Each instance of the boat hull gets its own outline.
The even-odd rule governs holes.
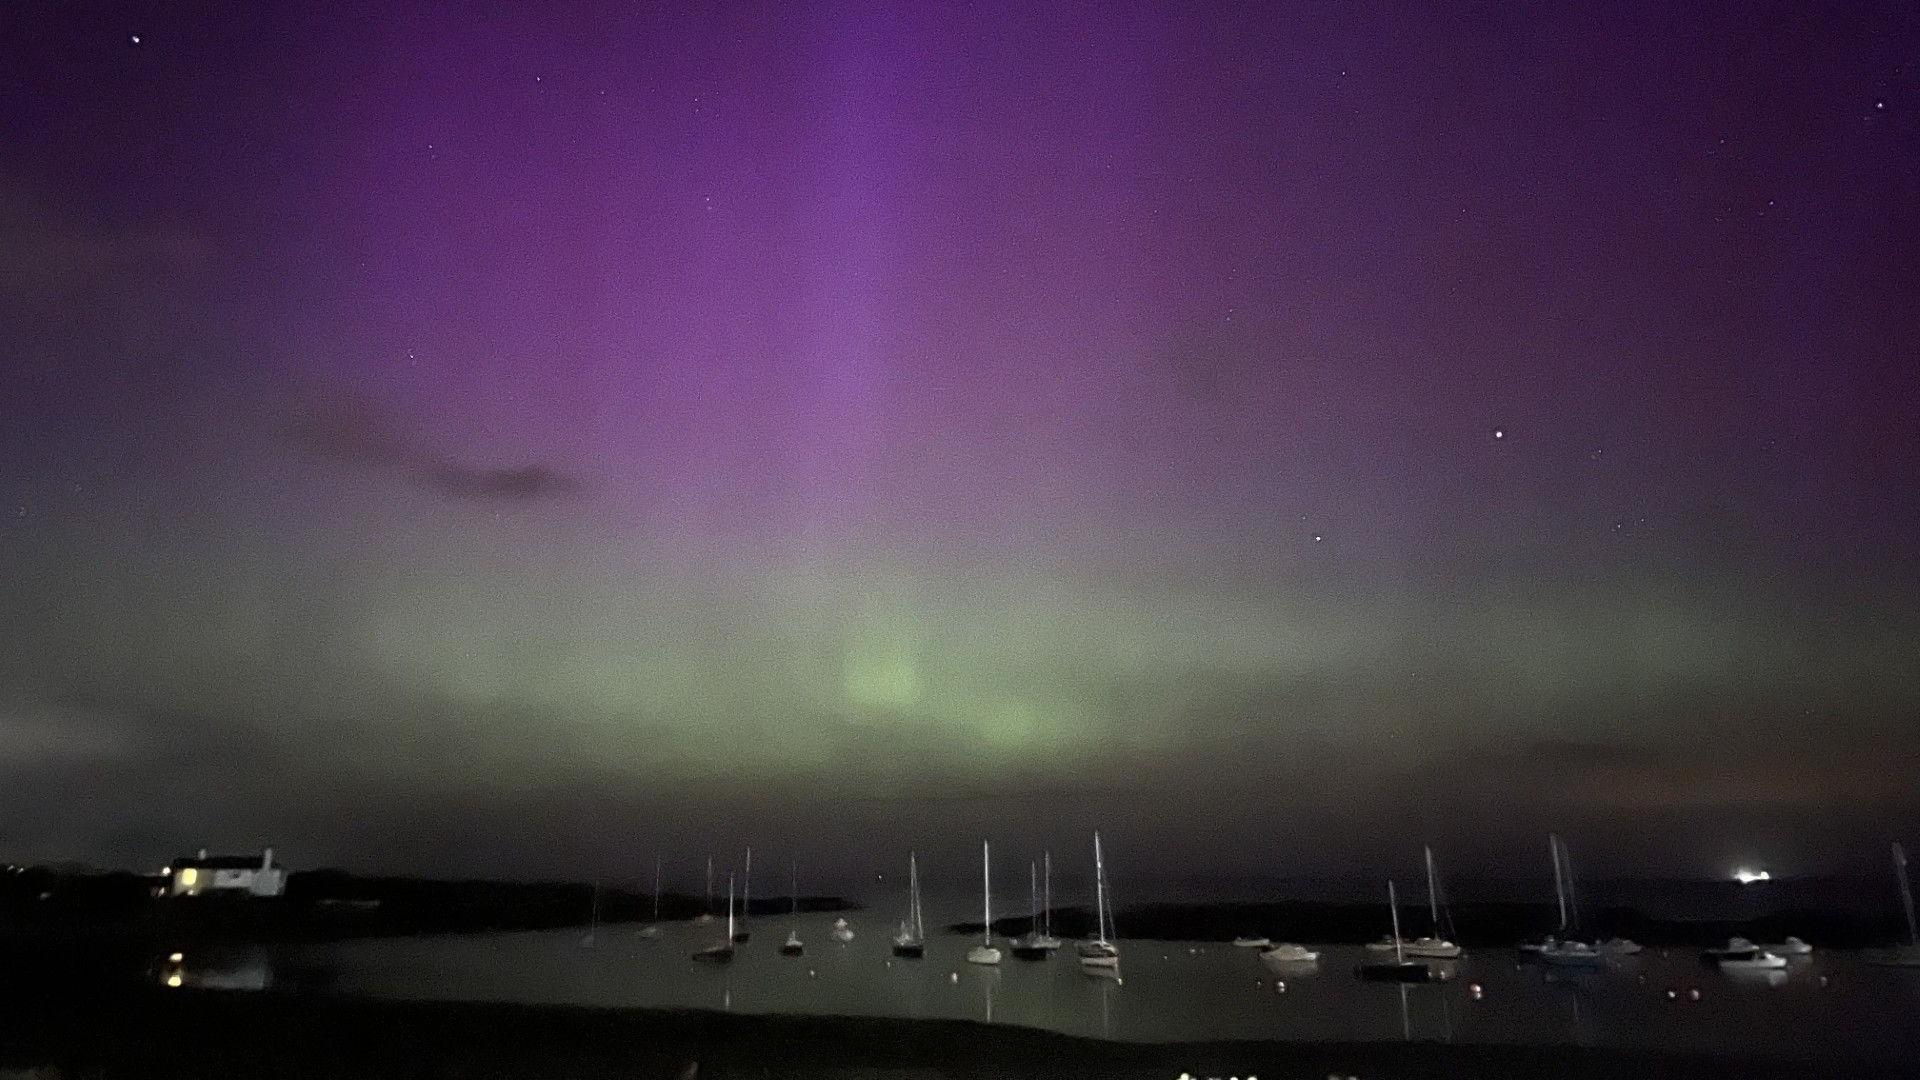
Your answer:
[[[721,945],[701,950],[692,954],[692,960],[709,963],[729,963],[734,959],[735,949],[730,945]]]
[[[893,956],[918,959],[924,957],[924,943],[895,943],[892,947]]]
[[[1410,962],[1398,963],[1364,963],[1355,970],[1363,981],[1402,983],[1427,983],[1445,981],[1446,975],[1425,962]]]
[[[1602,966],[1606,958],[1605,954],[1589,950],[1542,950],[1539,954],[1540,959],[1547,964],[1558,967],[1587,968]]]
[[[969,963],[986,966],[997,965],[1001,963],[1002,959],[1001,951],[997,948],[985,946],[977,946],[969,950],[966,958]]]

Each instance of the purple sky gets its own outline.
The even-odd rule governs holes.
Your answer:
[[[844,820],[891,842],[1011,832],[1041,809],[1063,838],[1096,821],[1138,848],[1176,841],[1223,865],[1368,866],[1436,836],[1493,863],[1558,827],[1619,868],[1717,873],[1740,859],[1814,868],[1852,860],[1912,818],[1920,653],[1920,455],[1914,444],[1920,268],[1920,31],[1900,5],[1608,5],[1590,12],[1431,11],[1347,5],[711,5],[709,10],[603,3],[344,15],[328,6],[34,3],[0,15],[0,577],[0,851],[143,862],[198,845],[276,842],[296,859],[557,871],[653,849],[795,841],[795,821]],[[604,844],[584,822],[614,822],[634,843]]]

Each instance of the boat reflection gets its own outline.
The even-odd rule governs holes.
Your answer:
[[[240,950],[218,949],[191,952],[177,951],[168,954],[154,969],[156,981],[165,988],[253,992],[264,991],[273,985],[273,967],[266,951],[258,948]]]

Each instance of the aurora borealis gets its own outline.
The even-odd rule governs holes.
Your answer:
[[[272,844],[308,865],[542,873],[622,865],[653,851],[799,845],[827,867],[991,836],[1076,845],[1099,822],[1125,858],[1171,846],[1220,869],[1366,867],[1431,837],[1468,867],[1535,850],[1552,826],[1602,867],[1711,874],[1752,859],[1792,872],[1867,859],[1920,808],[1920,455],[1914,443],[1920,273],[1920,28],[1897,5],[1608,5],[1592,12],[1454,13],[1289,3],[1186,12],[1185,5],[587,5],[347,14],[324,5],[28,3],[0,15],[0,856],[146,864],[188,847]]]

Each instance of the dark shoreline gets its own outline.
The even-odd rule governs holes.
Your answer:
[[[1386,904],[1275,901],[1138,905],[1121,909],[1114,917],[1122,939],[1227,942],[1244,935],[1315,944],[1363,944],[1386,936],[1390,922]],[[1831,911],[1786,909],[1744,919],[1679,920],[1655,918],[1633,908],[1613,907],[1598,910],[1582,921],[1582,932],[1590,940],[1622,935],[1653,947],[1706,947],[1736,936],[1773,943],[1793,934],[1822,948],[1859,948],[1883,946],[1902,939],[1896,915],[1884,921],[1864,920]],[[1550,904],[1472,902],[1452,905],[1453,939],[1470,949],[1511,948],[1556,929],[1556,909]],[[1081,938],[1093,932],[1093,912],[1089,909],[1056,907],[1052,913],[1056,935]],[[1402,908],[1403,930],[1409,936],[1426,933],[1429,925],[1424,905]],[[995,932],[1011,937],[1027,932],[1032,922],[1024,916],[994,920]],[[958,922],[945,928],[955,934],[979,934],[980,923]]]
[[[0,1068],[42,1070],[36,1078],[239,1076],[318,1078],[452,1077],[497,1078],[862,1076],[923,1077],[1117,1077],[1172,1080],[1180,1075],[1313,1078],[1352,1075],[1374,1080],[1531,1077],[1592,1078],[1803,1077],[1840,1074],[1857,1079],[1912,1075],[1894,1063],[1707,1057],[1582,1048],[1402,1043],[1227,1042],[1174,1044],[1118,1043],[963,1021],[743,1015],[701,1011],[618,1010],[497,1004],[381,1002],[345,997],[140,990],[86,996],[26,995],[17,986],[0,997]]]

